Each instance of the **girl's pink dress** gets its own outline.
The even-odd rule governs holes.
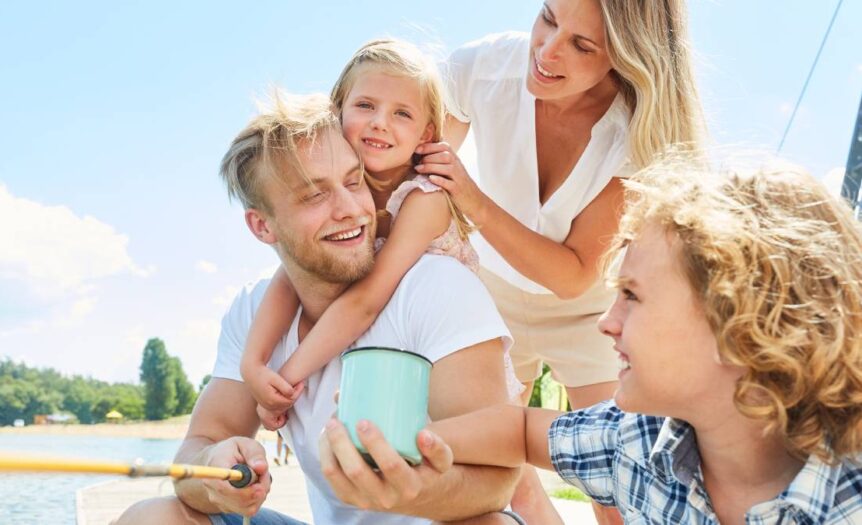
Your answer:
[[[474,272],[478,274],[479,266],[478,255],[470,243],[460,237],[454,220],[451,220],[448,228],[443,234],[431,241],[426,252],[432,254],[445,255],[453,257]],[[391,214],[391,225],[394,223],[404,201],[411,192],[418,189],[426,193],[430,193],[443,190],[435,185],[425,175],[417,175],[410,179],[406,180],[399,185],[391,195],[386,205],[386,211]]]
[[[475,273],[479,271],[479,257],[469,241],[461,238],[454,220],[451,220],[448,228],[443,234],[431,241],[425,253],[451,256],[463,264]],[[395,224],[396,218],[405,199],[413,191],[419,189],[425,193],[429,193],[444,190],[430,182],[427,176],[417,174],[412,178],[404,181],[392,193],[386,205],[386,210],[391,216],[391,225]],[[504,353],[504,365],[509,396],[511,400],[516,400],[525,387],[516,379],[512,362],[507,349]],[[381,247],[384,239],[378,238],[375,245],[376,250]]]

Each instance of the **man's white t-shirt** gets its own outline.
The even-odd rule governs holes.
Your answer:
[[[511,344],[511,337],[488,292],[476,276],[453,258],[426,254],[405,275],[391,299],[369,330],[356,341],[355,346],[381,346],[401,348],[420,354],[435,362],[461,349],[492,339],[503,338],[505,351]],[[318,439],[325,424],[337,409],[333,397],[340,384],[341,362],[336,358],[323,369],[308,377],[305,390],[289,413],[288,422],[280,431],[288,439],[305,475],[314,522],[320,525],[334,524],[349,525],[427,524],[428,520],[398,515],[363,511],[343,503],[336,498],[320,469]],[[242,290],[224,317],[213,376],[240,381],[240,359],[254,314],[262,299],[269,281],[263,280]],[[277,371],[298,345],[298,314],[290,329],[276,349],[268,366]]]

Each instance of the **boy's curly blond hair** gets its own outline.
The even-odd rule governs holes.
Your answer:
[[[786,165],[763,167],[750,171],[711,172],[699,163],[673,155],[639,173],[627,183],[627,208],[611,253],[611,257],[653,223],[680,239],[682,266],[717,339],[722,362],[744,368],[733,398],[741,414],[767,422],[767,431],[783,436],[788,450],[802,459],[812,454],[829,463],[862,452],[862,233],[848,205],[827,193],[826,188],[801,169]]]

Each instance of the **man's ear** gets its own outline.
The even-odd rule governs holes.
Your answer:
[[[275,234],[270,228],[267,216],[259,210],[252,208],[250,208],[245,211],[245,217],[248,228],[257,239],[267,244],[273,244],[277,241]]]

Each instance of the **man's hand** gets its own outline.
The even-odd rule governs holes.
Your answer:
[[[421,431],[417,437],[417,445],[424,459],[421,465],[412,467],[387,443],[382,433],[369,421],[360,421],[356,428],[359,438],[380,469],[379,473],[375,472],[365,462],[354,446],[345,427],[337,420],[331,419],[320,439],[319,448],[321,469],[338,498],[342,501],[360,508],[390,512],[406,506],[418,498],[424,488],[432,483],[452,466],[452,453],[448,446],[434,434],[427,430]]]
[[[254,515],[261,507],[271,487],[271,478],[268,472],[268,464],[266,460],[264,448],[259,443],[252,439],[244,437],[232,437],[216,444],[211,447],[207,455],[206,466],[229,468],[236,464],[241,463],[247,464],[258,476],[257,482],[241,489],[234,488],[228,481],[207,479],[202,482],[209,501],[223,512],[240,514],[246,516]]]

